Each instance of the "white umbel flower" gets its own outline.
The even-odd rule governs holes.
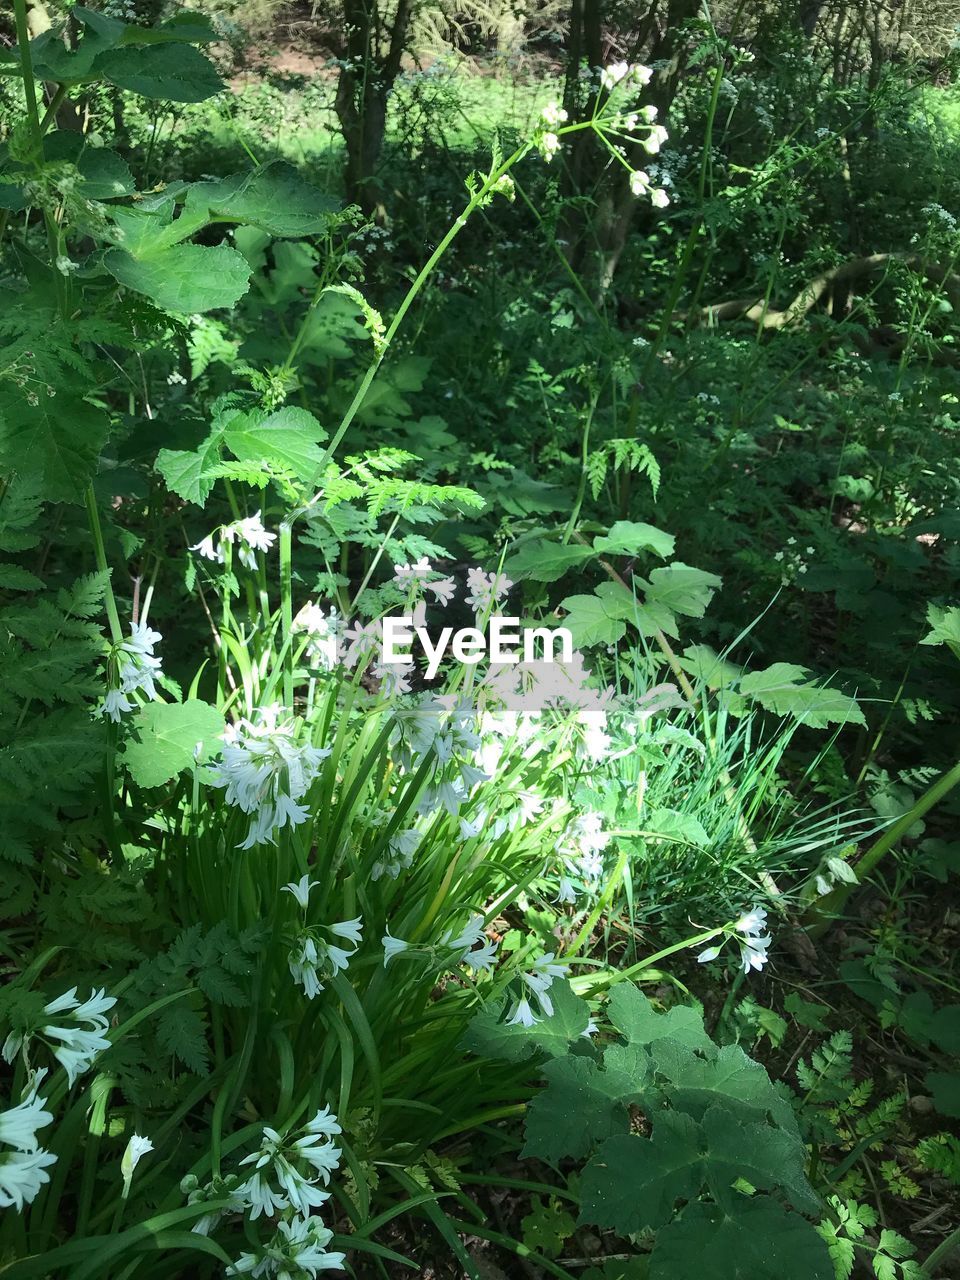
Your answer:
[[[243,1158],[241,1165],[254,1164],[253,1175],[235,1193],[248,1204],[251,1220],[263,1215],[272,1216],[290,1206],[305,1218],[329,1199],[329,1193],[319,1189],[316,1184],[321,1181],[326,1185],[339,1165],[341,1151],[331,1140],[341,1130],[336,1118],[327,1107],[293,1135],[281,1136],[277,1130],[265,1126],[259,1150]]]

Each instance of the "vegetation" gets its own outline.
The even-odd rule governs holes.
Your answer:
[[[952,4],[851,1],[497,5],[203,3],[15,1],[0,27],[0,965],[0,1276],[20,1278],[425,1277],[697,1280],[707,1257],[718,1280],[919,1280],[958,1274],[960,977],[956,967],[960,686],[960,481],[957,468],[960,155]]]

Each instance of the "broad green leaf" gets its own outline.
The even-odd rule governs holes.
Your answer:
[[[739,686],[740,694],[759,703],[763,708],[781,716],[791,716],[810,728],[824,728],[831,724],[866,724],[865,718],[855,699],[836,690],[802,680],[808,674],[806,669],[794,664],[780,662],[763,670],[743,676]]]
[[[80,192],[87,199],[101,201],[129,195],[136,191],[136,184],[129,166],[117,153],[105,148],[93,148],[88,147],[82,152],[76,164],[83,180]]]
[[[151,27],[145,27],[135,23],[127,23],[98,11],[77,5],[72,8],[72,15],[88,29],[112,46],[173,42],[196,43],[213,43],[219,39],[208,18],[204,15],[183,10],[164,23]]]
[[[531,1028],[508,1024],[501,1018],[509,1006],[507,1001],[498,999],[473,1018],[460,1041],[461,1048],[488,1058],[519,1061],[540,1053],[555,1057],[566,1054],[571,1043],[584,1034],[589,1022],[589,1008],[572,990],[567,981],[555,981],[550,990],[555,1013]]]
[[[231,307],[247,291],[250,269],[242,255],[229,246],[211,247],[188,244],[169,247],[146,257],[137,258],[125,250],[116,248],[108,250],[103,259],[106,268],[120,284],[145,295],[163,309],[182,314],[200,313],[218,308]]]
[[[253,417],[235,419],[224,431],[224,443],[240,462],[259,464],[267,463],[291,472],[304,482],[309,482],[317,475],[323,456],[317,442],[327,439],[328,433],[308,411],[298,407],[285,406],[259,422]]]
[[[619,641],[626,633],[625,624],[608,613],[602,600],[595,595],[573,595],[565,598],[559,606],[568,612],[562,624],[570,630],[574,646],[578,648],[597,644],[612,645]]]
[[[678,1280],[708,1274],[711,1280],[834,1280],[834,1268],[826,1245],[815,1229],[798,1214],[788,1212],[768,1196],[744,1197],[734,1213],[711,1203],[690,1203],[679,1217],[659,1230],[651,1259],[651,1280]]]
[[[696,618],[702,617],[714,593],[721,585],[721,580],[717,575],[676,562],[668,566],[652,571],[648,580],[636,579],[645,591],[647,601],[665,606],[670,612]]]
[[[51,501],[78,503],[83,501],[83,492],[97,468],[98,459],[109,433],[110,420],[107,412],[78,397],[64,393],[52,398],[41,392],[37,405],[31,405],[7,386],[0,385],[0,475],[8,479],[15,475],[38,482],[44,499]]]
[[[930,1090],[936,1110],[946,1116],[960,1118],[960,1072],[929,1072],[925,1078],[925,1086]]]
[[[164,784],[197,761],[209,759],[216,752],[224,727],[223,715],[214,707],[199,700],[189,700],[183,703],[150,703],[140,709],[130,725],[139,735],[139,741],[128,742],[122,759],[135,782],[144,787],[156,787]]]
[[[710,838],[699,820],[692,814],[665,808],[659,808],[652,811],[644,822],[644,830],[649,832],[652,837],[657,837],[669,841],[677,841],[700,848],[706,848],[710,843]]]
[[[674,1041],[661,1041],[650,1045],[656,1072],[669,1082],[668,1095],[676,1106],[699,1118],[707,1108],[724,1099],[746,1117],[757,1118],[767,1115],[793,1136],[798,1132],[794,1110],[787,1099],[772,1083],[762,1065],[748,1057],[738,1045],[723,1046],[711,1061],[695,1056]]]
[[[254,171],[218,180],[195,183],[188,190],[182,216],[190,222],[197,220],[203,223],[218,219],[256,227],[273,236],[295,238],[322,232],[329,228],[339,202],[306,182],[293,166],[283,161],[276,161]]]
[[[941,607],[930,603],[927,610],[927,621],[931,628],[927,635],[922,638],[919,643],[931,646],[946,644],[960,658],[960,607]]]
[[[673,536],[648,524],[628,521],[618,521],[612,526],[607,535],[594,540],[594,550],[601,554],[633,556],[649,550],[664,559],[673,554],[675,543]]]
[[[520,547],[504,564],[504,570],[512,580],[517,581],[528,579],[541,582],[554,582],[564,575],[568,569],[581,564],[593,557],[594,553],[589,547],[577,546],[564,546],[546,539],[534,539]]]
[[[672,1218],[677,1200],[689,1200],[699,1193],[703,1180],[700,1127],[690,1116],[668,1111],[657,1115],[651,1138],[645,1138],[631,1134],[619,1134],[604,1141],[584,1169],[581,1182],[581,1222],[612,1229],[622,1236],[661,1226]]]
[[[133,46],[111,49],[99,55],[93,67],[93,71],[115,85],[150,99],[190,103],[200,102],[220,92],[224,84],[212,63],[190,44],[164,43],[144,46]]]
[[[632,1043],[646,1045],[668,1038],[688,1048],[715,1056],[717,1050],[704,1028],[702,1014],[691,1006],[678,1005],[663,1013],[658,1013],[642,991],[631,984],[621,983],[613,989],[607,1007],[607,1016],[616,1028]]]
[[[638,1098],[642,1080],[615,1069],[602,1069],[592,1058],[569,1055],[547,1063],[543,1071],[547,1087],[528,1104],[525,1126],[525,1146],[520,1154],[540,1158],[554,1163],[565,1157],[584,1157],[595,1143],[628,1129],[627,1103]]]
[[[701,1123],[705,1139],[704,1174],[713,1196],[720,1203],[727,1204],[734,1184],[741,1177],[759,1190],[782,1188],[795,1208],[816,1216],[821,1204],[805,1178],[806,1149],[798,1136],[762,1122],[744,1123],[743,1118],[721,1102],[707,1110]]]
[[[694,644],[684,649],[682,658],[677,659],[681,668],[712,690],[727,686],[740,677],[743,669],[719,656],[710,646],[703,644]]]
[[[217,431],[195,451],[175,451],[161,449],[157,455],[156,468],[162,476],[168,488],[187,501],[203,507],[214,485],[213,468],[220,458],[221,434]]]

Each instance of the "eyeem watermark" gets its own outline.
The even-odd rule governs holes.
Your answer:
[[[571,633],[567,628],[521,627],[520,618],[495,615],[489,619],[486,632],[474,627],[459,628],[445,627],[440,630],[435,641],[427,627],[416,624],[413,616],[385,617],[382,621],[382,645],[380,661],[383,666],[408,666],[415,660],[414,645],[417,641],[427,661],[425,672],[427,681],[435,678],[448,653],[453,660],[467,666],[477,665],[485,659],[492,665],[515,665],[521,663],[570,663],[573,659],[573,645]]]

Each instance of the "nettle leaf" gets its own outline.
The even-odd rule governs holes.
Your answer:
[[[652,571],[648,580],[636,579],[645,591],[647,602],[662,605],[670,612],[696,618],[702,617],[714,593],[723,583],[717,575],[677,562],[668,566]]]
[[[556,981],[549,989],[555,1012],[531,1028],[508,1024],[501,1020],[510,1003],[504,1000],[495,1001],[472,1019],[460,1042],[460,1047],[488,1058],[519,1061],[541,1053],[554,1057],[565,1054],[573,1042],[583,1035],[589,1023],[589,1007],[572,990],[568,982]]]
[[[215,482],[213,471],[220,458],[222,434],[216,431],[195,451],[174,451],[163,449],[158,452],[155,467],[162,476],[168,488],[187,501],[203,508]]]
[[[618,521],[611,528],[606,536],[596,538],[593,545],[597,553],[633,556],[649,550],[664,559],[673,554],[675,543],[673,536],[648,524],[628,521]]]
[[[571,568],[579,565],[592,558],[594,553],[589,547],[577,546],[564,546],[546,539],[538,538],[526,543],[505,561],[504,570],[512,580],[519,581],[527,579],[546,583],[556,581]]]
[[[143,787],[155,787],[165,784],[194,762],[208,759],[217,751],[224,726],[223,717],[215,707],[201,701],[192,699],[182,703],[150,703],[142,708],[132,721],[132,727],[139,735],[139,741],[129,741],[122,757],[133,780]]]
[[[855,699],[836,690],[821,686],[804,678],[809,674],[806,668],[790,663],[776,663],[765,670],[742,676],[739,687],[740,694],[759,703],[763,708],[781,716],[791,716],[810,728],[824,728],[831,724],[851,724],[865,725],[865,718]]]
[[[834,1280],[834,1270],[828,1249],[814,1227],[797,1214],[788,1212],[769,1196],[743,1197],[734,1210],[707,1203],[690,1203],[679,1217],[659,1231],[650,1261],[650,1280],[671,1280],[703,1273],[707,1260],[711,1280]]]
[[[259,420],[255,416],[237,415],[224,430],[224,443],[240,462],[257,464],[268,463],[290,472],[303,482],[311,482],[318,474],[324,456],[317,442],[325,440],[329,434],[308,411],[294,406],[287,406]]]
[[[109,434],[110,420],[107,412],[76,396],[62,394],[54,398],[41,394],[36,405],[31,405],[10,387],[0,385],[0,476],[17,476],[35,483],[46,500],[73,503],[82,502],[84,490],[96,470],[100,454]]]
[[[120,284],[146,296],[162,309],[183,314],[200,313],[218,308],[231,308],[249,288],[250,268],[243,256],[233,248],[221,245],[213,247],[185,244],[163,248],[138,257],[125,249],[113,248],[105,252],[103,264]]]
[[[221,92],[225,86],[213,64],[193,46],[185,43],[163,43],[112,49],[101,53],[93,65],[93,71],[116,86],[152,99],[190,103],[200,102]]]
[[[548,1088],[529,1102],[525,1125],[525,1145],[521,1154],[555,1162],[566,1156],[579,1157],[586,1155],[595,1143],[628,1129],[627,1103],[639,1097],[640,1078],[616,1069],[601,1070],[599,1064],[591,1058],[572,1056],[551,1060],[543,1069]]]
[[[199,217],[202,221],[223,220],[255,227],[273,236],[292,239],[324,232],[330,227],[340,203],[305,181],[293,166],[284,161],[275,161],[259,169],[219,180],[195,183],[188,190],[182,215],[189,221]]]

